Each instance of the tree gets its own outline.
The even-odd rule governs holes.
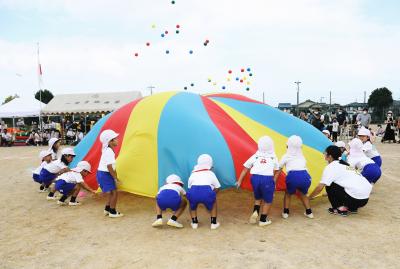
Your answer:
[[[373,108],[374,108],[374,112],[373,114],[377,117],[381,117],[384,113],[385,109],[386,109],[393,104],[393,100],[392,93],[390,90],[385,87],[381,88],[379,88],[374,90],[369,97],[368,101],[368,105]]]
[[[2,105],[7,103],[15,99],[15,98],[19,98],[20,97],[16,94],[12,96],[12,95],[9,96],[5,98],[5,99],[2,104]]]
[[[43,103],[47,104],[52,100],[54,96],[49,90],[45,89],[44,90],[40,90],[35,93],[35,99],[36,99],[43,102]]]

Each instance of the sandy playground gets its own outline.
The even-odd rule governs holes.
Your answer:
[[[383,157],[383,175],[373,191],[369,204],[357,214],[345,218],[327,214],[328,202],[326,196],[312,201],[315,219],[306,219],[299,201],[294,200],[289,219],[283,220],[280,216],[283,193],[276,194],[271,217],[274,224],[261,228],[247,223],[252,207],[252,194],[246,191],[226,190],[219,193],[219,215],[220,229],[213,231],[209,230],[209,217],[201,207],[199,217],[200,225],[198,230],[191,230],[189,212],[185,213],[179,220],[186,226],[180,230],[166,227],[159,229],[152,228],[151,224],[155,217],[154,208],[154,199],[140,197],[126,193],[121,193],[118,207],[126,216],[120,219],[110,219],[101,215],[105,198],[100,195],[81,199],[83,205],[79,207],[61,207],[45,199],[46,194],[37,193],[38,185],[31,180],[31,171],[37,164],[37,155],[40,148],[26,147],[0,148],[0,160],[1,180],[0,200],[2,207],[0,214],[0,268],[219,268],[400,268],[400,169],[399,165],[400,145],[378,143],[378,147]],[[164,214],[164,220],[170,214]]]

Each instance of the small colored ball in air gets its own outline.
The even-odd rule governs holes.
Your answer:
[[[178,30],[176,30],[176,34],[179,34],[181,32]]]
[[[209,43],[209,42],[208,38],[205,42],[205,43]]]
[[[187,90],[187,87],[185,85],[184,90]]]
[[[153,24],[152,23],[151,28],[155,29],[157,27],[155,26],[157,25]]]
[[[162,32],[161,37],[165,37],[164,32],[163,34]]]
[[[147,41],[146,46],[150,46],[150,43],[148,42]]]
[[[215,81],[213,84],[214,86],[218,84],[216,83]]]
[[[168,31],[165,31],[166,36],[168,33]]]
[[[171,4],[175,4],[175,1],[171,1]]]
[[[205,46],[207,46],[207,43],[202,44]]]
[[[134,56],[137,57],[138,57],[138,53],[134,53]]]
[[[228,77],[227,80],[228,82],[231,81],[231,78]]]
[[[243,83],[243,79],[242,80],[241,78],[240,83]]]
[[[227,88],[224,86],[222,86],[222,89],[225,90]]]
[[[171,52],[168,50],[166,50],[166,54],[169,54]]]
[[[193,50],[190,50],[189,53],[192,54],[193,54]]]
[[[244,69],[242,67],[241,72],[244,72]]]
[[[240,78],[236,77],[236,81],[239,81],[239,79]]]
[[[228,73],[231,74],[232,74],[232,70],[229,70]]]
[[[246,91],[249,91],[251,89],[248,87],[247,86]]]
[[[180,26],[179,24],[175,26],[177,27],[175,28],[178,28],[179,30]]]
[[[251,73],[249,73],[249,76],[253,76],[253,74]]]
[[[190,86],[193,87],[194,87],[194,83],[191,83]]]
[[[247,72],[250,72],[252,70],[249,68],[247,68]]]

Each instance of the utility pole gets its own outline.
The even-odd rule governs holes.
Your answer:
[[[37,42],[37,53],[38,71],[38,83],[39,97],[40,105],[39,118],[39,122],[38,126],[41,132],[43,131],[42,128],[42,119],[41,115],[42,105],[42,92],[41,88],[42,80],[42,72],[40,60],[39,42]]]
[[[366,91],[364,91],[364,105],[366,105]]]
[[[265,95],[264,91],[262,96],[263,104],[265,104]]]
[[[300,88],[299,90],[299,85],[301,82],[299,81],[297,81],[293,83],[297,84],[297,102],[296,113],[298,117],[299,115],[299,94]]]
[[[152,86],[150,86],[146,87],[150,90],[150,95],[154,94],[153,93],[153,89],[156,87]]]
[[[331,110],[332,102],[332,93],[333,92],[329,91],[329,112]]]

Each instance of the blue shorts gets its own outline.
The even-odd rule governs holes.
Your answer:
[[[59,192],[64,195],[69,195],[76,185],[77,184],[72,183],[68,183],[65,181],[61,179],[59,180],[57,180],[55,184],[55,190]]]
[[[257,200],[263,200],[267,203],[272,203],[275,189],[275,183],[273,179],[273,176],[266,176],[254,174],[251,177],[251,183],[253,188],[254,198]]]
[[[361,174],[371,183],[376,183],[381,176],[381,170],[377,163],[376,165],[376,163],[371,164],[373,163],[366,165],[363,169],[362,173]]]
[[[156,201],[157,199],[157,203],[161,210],[172,209],[173,211],[177,211],[180,207],[182,201],[181,197],[176,190],[165,189],[160,192],[157,196]]]
[[[114,179],[109,172],[99,171],[98,170],[96,175],[97,177],[97,181],[102,191],[102,192],[106,193],[111,191],[116,190],[116,184]]]
[[[212,189],[211,187],[207,185],[200,186],[194,185],[196,186],[191,186],[187,193],[187,197],[189,201],[191,210],[196,210],[199,203],[204,204],[205,208],[206,207],[210,212],[216,200],[216,194]]]
[[[382,166],[382,160],[381,156],[376,156],[371,159],[380,167]]]
[[[44,168],[43,168],[40,173],[40,183],[47,185],[51,184],[53,180],[57,177],[57,174],[50,173],[49,171]]]
[[[33,176],[32,177],[35,182],[40,183],[41,183],[40,176],[39,174],[33,174]]]
[[[296,193],[296,190],[299,190],[302,194],[306,195],[308,192],[309,188],[311,184],[311,177],[307,171],[306,170],[302,170],[300,171],[289,171],[286,177],[286,182],[287,192],[291,195]]]

